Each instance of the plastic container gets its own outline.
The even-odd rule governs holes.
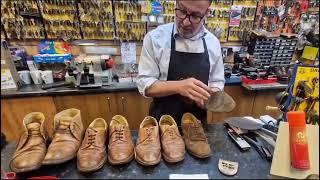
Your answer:
[[[242,76],[241,79],[243,84],[266,84],[277,83],[277,78],[270,78],[266,79],[258,78],[255,80],[249,79],[245,76]]]
[[[301,111],[291,111],[287,113],[287,117],[289,124],[289,134],[290,150],[291,166],[297,169],[302,170],[306,170],[310,168],[308,145],[306,129],[306,123],[305,112]]]

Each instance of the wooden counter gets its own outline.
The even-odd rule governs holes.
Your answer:
[[[150,103],[153,99],[149,98],[145,98],[139,94],[135,87],[125,91],[123,90],[119,92],[115,91],[117,90],[95,93],[91,91],[87,93],[82,92],[81,94],[71,93],[67,93],[67,95],[49,93],[50,95],[31,97],[30,96],[17,98],[1,98],[1,132],[3,132],[10,141],[18,139],[23,129],[22,121],[24,116],[29,113],[34,111],[43,112],[46,118],[46,127],[50,137],[52,136],[53,118],[56,113],[68,108],[75,108],[80,109],[84,126],[87,127],[94,119],[99,117],[104,118],[109,124],[113,115],[119,114],[124,115],[127,119],[130,125],[131,129],[138,129],[141,122],[148,113]],[[224,119],[231,116],[252,116],[257,118],[261,115],[269,114],[276,119],[280,114],[278,113],[269,113],[264,110],[266,105],[276,106],[275,95],[282,90],[249,91],[239,85],[235,86],[226,86],[225,91],[233,97],[237,104],[236,108],[231,113],[216,113],[208,112],[208,124],[223,122]]]

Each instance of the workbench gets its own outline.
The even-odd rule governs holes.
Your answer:
[[[66,178],[75,179],[79,179],[88,178],[93,179],[97,178],[110,179],[108,178],[117,179],[168,179],[170,174],[208,174],[210,179],[215,178],[224,179],[228,178],[255,179],[268,179],[273,177],[270,173],[271,162],[261,158],[253,147],[249,151],[241,152],[231,139],[228,136],[225,128],[223,124],[209,125],[205,129],[209,142],[211,145],[213,155],[209,158],[205,159],[198,159],[193,157],[186,153],[184,161],[174,164],[168,164],[162,159],[159,165],[148,167],[144,167],[140,165],[134,160],[125,165],[112,166],[108,163],[105,164],[103,168],[92,174],[82,174],[78,172],[76,165],[76,158],[68,162],[59,165],[43,166],[38,170],[22,174],[17,174],[21,178],[26,178],[34,176],[56,176],[62,179]],[[219,172],[218,167],[219,158],[226,160],[239,162],[239,166],[238,173],[234,176],[228,177]],[[10,171],[9,166],[9,162],[15,150],[16,142],[10,142],[1,152],[1,163],[2,167],[6,172]],[[132,130],[132,134],[135,143],[137,137],[137,131]]]

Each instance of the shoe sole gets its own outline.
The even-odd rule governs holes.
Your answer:
[[[42,163],[42,165],[51,165],[60,164],[68,161],[76,157],[76,154],[74,155],[73,156],[62,159],[57,160],[53,160],[45,161],[45,159]]]
[[[134,154],[133,152],[130,156],[125,159],[121,161],[117,161],[111,160],[110,156],[108,155],[108,162],[112,165],[119,165],[128,163],[133,160],[134,156]],[[107,153],[109,154],[111,153]]]
[[[41,165],[40,163],[40,165],[27,168],[19,169],[12,167],[11,162],[10,164],[10,168],[13,172],[18,173],[20,173],[27,172],[35,170],[40,169]]]
[[[105,164],[107,160],[107,159],[106,155],[101,162],[95,167],[86,169],[87,168],[81,169],[77,160],[77,167],[79,171],[84,173],[93,172],[98,170],[102,168]]]
[[[158,154],[160,154],[157,160],[152,162],[147,162],[147,163],[143,161],[140,159],[139,158],[136,154],[136,150],[135,153],[135,160],[140,164],[144,166],[151,166],[159,164],[161,160],[161,153]]]
[[[184,160],[185,157],[183,156],[179,158],[174,159],[167,157],[163,152],[162,154],[163,158],[166,162],[171,163],[177,163]]]
[[[212,156],[211,153],[206,155],[201,155],[203,156],[199,155],[192,153],[194,152],[188,151],[189,155],[190,153],[191,155],[201,159],[204,159]]]

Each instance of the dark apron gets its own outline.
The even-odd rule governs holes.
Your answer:
[[[204,49],[204,53],[192,53],[180,52],[176,51],[176,47],[174,34],[172,29],[171,40],[171,50],[167,81],[172,81],[186,79],[192,77],[201,81],[208,86],[208,81],[210,69],[210,65],[208,52],[205,40],[206,39],[202,38]],[[207,111],[200,108],[192,101],[188,98],[177,94],[168,96],[159,98],[154,98],[149,110],[149,115],[153,116],[159,121],[161,116],[167,114],[172,116],[175,120],[180,127],[182,115],[187,112],[190,112],[203,122],[207,119]]]

